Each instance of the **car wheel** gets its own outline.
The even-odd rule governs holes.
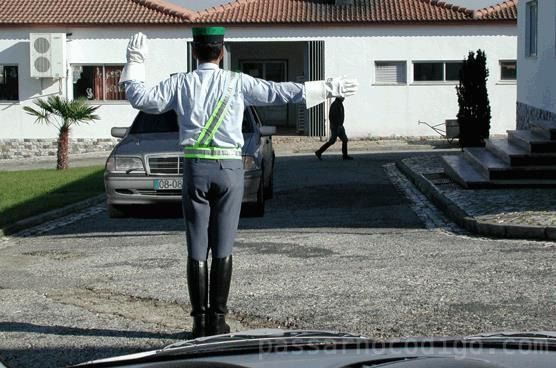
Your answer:
[[[257,193],[257,202],[244,205],[243,212],[246,217],[263,217],[265,212],[265,207],[264,184],[264,180],[262,175]]]
[[[109,217],[112,218],[122,218],[127,217],[127,214],[125,210],[120,206],[113,205],[111,204],[107,204],[107,212]]]

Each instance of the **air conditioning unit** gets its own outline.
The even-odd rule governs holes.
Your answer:
[[[31,70],[30,74],[32,78],[65,78],[65,72],[66,33],[30,33],[30,66]]]

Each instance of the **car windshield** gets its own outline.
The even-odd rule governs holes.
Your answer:
[[[175,111],[171,110],[167,112],[158,115],[139,112],[132,125],[130,130],[130,134],[162,133],[171,132],[178,132],[178,128],[177,119]]]
[[[130,134],[142,134],[157,133],[178,132],[179,130],[177,122],[177,117],[175,111],[172,110],[162,114],[150,114],[142,112],[138,113],[130,129]],[[250,117],[249,109],[245,109],[243,117],[242,128],[242,133],[254,133],[254,126]]]

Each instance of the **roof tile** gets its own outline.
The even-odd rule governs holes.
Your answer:
[[[482,9],[475,11],[475,17],[481,19],[489,20],[510,19],[517,19],[517,6],[518,0],[506,0],[501,3]]]
[[[335,0],[237,0],[195,13],[179,6],[171,4],[163,0],[0,0],[0,25],[18,25],[41,24],[57,25],[120,24],[207,24],[211,23],[234,24],[324,23],[400,23],[482,21],[517,21],[517,0],[506,0],[497,5],[475,11],[437,0],[355,0],[353,5],[335,6]]]
[[[186,23],[194,18],[195,13],[183,8],[166,2],[162,0],[0,0],[0,25],[29,24],[163,24],[173,24]]]
[[[515,21],[517,17],[516,0],[507,0],[499,5],[475,11],[441,1],[435,0],[355,0],[353,5],[336,6],[334,0],[236,0],[229,3],[198,12],[195,23],[221,23],[230,24],[271,23],[382,23],[409,22],[439,22],[468,21],[481,19],[490,20],[506,20]]]

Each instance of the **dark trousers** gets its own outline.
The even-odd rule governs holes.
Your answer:
[[[242,160],[226,160],[184,159],[183,172],[182,206],[185,220],[188,255],[196,261],[207,261],[209,248],[212,252],[212,257],[223,258],[231,255],[239,220],[244,188],[244,173]]]
[[[348,155],[347,149],[348,139],[346,135],[343,125],[331,130],[331,136],[329,140],[317,151],[321,154],[325,151],[336,142],[339,137],[342,142],[342,153],[343,157],[349,156]]]

